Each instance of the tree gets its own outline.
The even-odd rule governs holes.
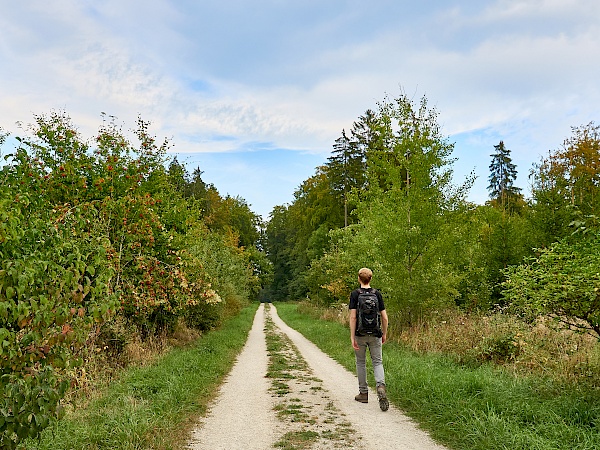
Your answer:
[[[201,176],[204,172],[198,167],[193,171],[191,180],[186,187],[186,196],[194,198],[204,203],[206,198],[206,194],[208,189],[215,186],[208,185],[203,181]]]
[[[376,124],[378,119],[375,111],[369,109],[361,116],[359,116],[358,120],[354,122],[351,131],[351,139],[358,148],[360,153],[366,156],[371,149],[375,149],[376,145],[375,145],[378,141],[378,133]]]
[[[505,147],[504,142],[500,140],[499,144],[494,146],[495,151],[492,155],[492,161],[489,167],[490,171],[488,191],[490,192],[490,197],[502,210],[511,209],[515,202],[520,196],[521,189],[514,186],[513,184],[517,177],[516,165],[512,161],[510,155],[511,151]]]
[[[530,241],[529,223],[522,215],[527,210],[525,202],[521,194],[521,189],[513,185],[517,177],[516,167],[510,156],[511,151],[505,147],[504,141],[500,141],[498,145],[494,146],[495,151],[491,156],[489,183],[490,201],[483,207],[479,208],[480,216],[483,220],[479,238],[484,252],[484,258],[490,285],[492,289],[492,300],[497,303],[500,299],[500,285],[504,279],[503,271],[508,265],[519,264],[524,256],[530,254]]]
[[[572,206],[576,206],[583,214],[597,214],[600,207],[600,196],[598,192],[600,184],[600,127],[592,122],[584,126],[572,128],[572,136],[564,141],[562,150],[558,151],[551,157],[550,166],[550,174],[556,179],[560,178],[562,183],[557,183],[563,190],[563,194]]]
[[[332,190],[343,202],[344,214],[344,226],[348,226],[348,197],[352,189],[359,189],[363,187],[365,182],[365,155],[357,141],[351,140],[346,136],[345,130],[342,130],[342,136],[338,138],[333,146],[332,156],[329,157],[326,166],[326,172],[331,184]]]
[[[168,168],[168,174],[169,180],[177,192],[181,193],[185,193],[186,187],[189,183],[189,175],[184,165],[179,163],[177,157],[174,157],[171,161]]]
[[[119,339],[102,339],[116,315],[126,322],[128,330],[138,330],[143,337],[163,330],[168,332],[180,317],[202,330],[219,323],[225,302],[231,312],[258,289],[259,278],[255,270],[262,258],[237,246],[239,238],[254,242],[257,234],[248,206],[240,199],[230,199],[235,213],[224,226],[241,230],[238,234],[212,231],[207,228],[195,203],[187,198],[181,188],[189,184],[184,168],[175,160],[165,168],[168,140],[161,143],[148,133],[149,124],[139,118],[134,134],[138,141],[131,143],[113,121],[103,122],[94,140],[84,140],[65,112],[54,113],[36,116],[29,135],[16,137],[17,149],[5,156],[5,163],[0,169],[0,345],[0,448],[14,449],[26,437],[34,438],[62,413],[61,399],[70,385],[69,379],[87,351],[104,351],[126,340],[119,330]],[[6,139],[0,129],[0,145]]]
[[[288,211],[289,207],[281,205],[273,208],[266,230],[266,240],[265,244],[267,256],[273,267],[273,276],[271,285],[266,295],[273,300],[283,300],[287,298],[290,293],[290,284],[293,278],[291,268],[292,263],[291,251],[294,245],[294,236],[293,229],[288,225],[289,219]]]
[[[496,304],[502,300],[501,285],[505,278],[505,270],[508,266],[521,264],[524,257],[531,256],[534,239],[530,220],[526,215],[516,214],[511,214],[505,210],[491,205],[483,205],[478,207],[477,212],[480,224],[478,240],[481,246],[482,254],[482,261],[487,273],[488,281],[491,288],[491,301]]]
[[[573,221],[593,215],[600,216],[600,127],[591,122],[586,125],[578,127],[572,127],[572,136],[566,139],[559,150],[552,151],[537,164],[531,172],[534,215],[541,239],[541,246],[561,239],[570,234],[569,225]]]
[[[370,266],[376,271],[378,287],[383,289],[399,323],[414,322],[434,307],[451,304],[458,295],[459,276],[448,256],[453,252],[453,239],[459,218],[459,211],[469,183],[456,188],[451,184],[452,174],[450,167],[453,146],[442,135],[437,120],[437,111],[428,107],[425,97],[416,105],[403,94],[395,100],[386,99],[378,105],[376,116],[371,118],[371,136],[376,136],[367,155],[367,174],[369,182],[364,190],[356,195],[358,223],[335,233],[335,247],[323,258],[323,264],[312,264],[316,268],[320,267],[329,271],[329,281],[321,286],[335,293],[344,282],[354,282],[355,274],[361,266]],[[335,268],[326,261],[338,261]],[[342,272],[350,268],[350,273]]]

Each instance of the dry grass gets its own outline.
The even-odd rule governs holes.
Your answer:
[[[532,324],[525,323],[512,316],[500,313],[483,314],[448,311],[434,323],[422,324],[402,330],[396,339],[415,351],[423,353],[428,352],[450,354],[465,364],[478,364],[489,361],[503,366],[516,374],[533,374],[547,376],[561,381],[584,382],[600,386],[600,380],[597,375],[600,371],[600,350],[597,339],[589,335],[554,327],[547,319],[541,318]]]
[[[62,401],[63,405],[68,409],[75,407],[83,407],[91,401],[99,396],[102,389],[118,379],[124,368],[135,366],[146,366],[151,364],[171,349],[188,346],[200,337],[200,332],[188,327],[183,320],[179,320],[171,334],[150,335],[144,339],[134,327],[129,327],[118,317],[110,326],[110,333],[105,335],[98,330],[91,335],[85,347],[79,351],[79,356],[81,362],[80,366],[68,368],[66,375],[71,379],[71,388]]]

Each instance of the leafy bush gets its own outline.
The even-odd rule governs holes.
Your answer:
[[[505,298],[520,312],[533,317],[541,314],[550,315],[557,321],[568,327],[592,333],[600,339],[600,234],[595,234],[590,237],[571,242],[565,240],[555,243],[548,248],[539,250],[539,257],[531,258],[523,265],[507,269],[508,280],[503,284]]]
[[[13,448],[26,436],[33,437],[60,415],[60,401],[69,386],[69,376],[80,363],[80,354],[85,345],[101,344],[105,352],[117,352],[126,344],[126,337],[117,330],[124,323],[148,336],[173,331],[179,320],[185,318],[200,330],[215,327],[223,317],[222,299],[230,299],[237,310],[249,296],[258,291],[258,276],[251,272],[251,255],[238,246],[239,235],[223,221],[220,233],[209,230],[201,221],[202,215],[197,202],[185,199],[172,183],[165,169],[168,141],[159,143],[148,132],[149,124],[139,118],[134,134],[138,142],[135,146],[113,122],[103,124],[94,140],[84,140],[65,113],[55,112],[37,116],[26,137],[17,137],[18,147],[4,157],[6,164],[0,172],[0,372],[3,400],[0,404],[0,441],[3,448]],[[119,327],[106,326],[106,322],[119,316]],[[7,137],[0,129],[0,145]]]
[[[38,198],[20,192],[14,195],[5,185],[0,190],[0,214],[3,223],[0,234],[0,375],[2,379],[3,405],[0,409],[0,439],[3,448],[14,448],[23,437],[35,435],[60,415],[59,401],[69,386],[63,371],[78,362],[73,356],[85,341],[92,326],[107,319],[115,310],[117,303],[110,287],[113,272],[106,261],[106,242],[89,233],[87,223],[93,216],[86,217],[79,207],[67,209],[43,209]],[[4,180],[11,178],[5,169]]]

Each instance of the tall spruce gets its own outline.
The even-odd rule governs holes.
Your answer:
[[[490,192],[490,199],[505,210],[520,194],[521,189],[513,185],[517,177],[516,165],[512,161],[510,155],[511,151],[505,147],[504,142],[500,140],[499,144],[494,146],[495,152],[491,155],[492,161],[489,167],[490,171],[488,191]]]

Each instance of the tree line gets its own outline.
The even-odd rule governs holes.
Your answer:
[[[474,180],[473,174],[460,183],[453,182],[452,169],[454,144],[442,133],[436,109],[429,107],[425,97],[415,102],[403,94],[396,98],[386,97],[358,118],[335,142],[328,161],[298,187],[291,203],[273,208],[266,230],[266,251],[273,265],[273,282],[269,294],[274,299],[307,299],[322,306],[344,303],[355,284],[357,270],[365,265],[374,269],[378,288],[384,293],[392,323],[399,327],[425,321],[433,314],[445,308],[489,310],[498,308],[526,319],[548,315],[569,327],[600,336],[600,272],[598,219],[600,212],[600,128],[592,122],[572,129],[572,135],[532,167],[529,174],[532,186],[531,197],[526,199],[515,183],[518,171],[503,140],[490,149],[489,201],[480,206],[466,200]]]
[[[257,247],[260,239],[260,219],[240,197],[221,196],[215,187],[202,181],[200,168],[190,174],[182,164],[167,157],[170,141],[159,141],[149,133],[149,123],[140,118],[129,134],[106,115],[94,139],[83,138],[66,112],[35,116],[35,123],[24,129],[24,135],[14,137],[15,148],[5,152],[0,177],[0,447],[11,449],[27,437],[35,437],[62,413],[61,400],[69,388],[72,373],[92,351],[100,351],[117,360],[128,339],[123,330],[135,330],[143,338],[171,332],[179,322],[201,331],[216,327],[227,314],[234,314],[250,299],[256,298],[269,264]],[[8,134],[0,131],[0,144],[6,145]]]

